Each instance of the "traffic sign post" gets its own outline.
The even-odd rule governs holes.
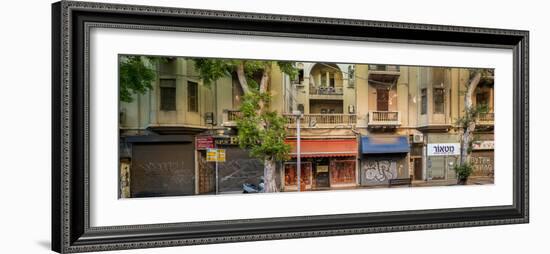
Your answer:
[[[218,162],[225,162],[226,160],[226,156],[225,149],[207,149],[207,162],[215,162],[215,166],[216,190],[216,194],[220,193],[219,192],[219,177]]]

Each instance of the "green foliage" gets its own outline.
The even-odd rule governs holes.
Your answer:
[[[454,168],[455,171],[458,179],[466,179],[471,175],[473,171],[473,167],[468,163],[465,163],[461,165],[456,165]]]
[[[494,69],[486,69],[472,68],[474,69],[469,69],[470,71],[470,79],[474,79],[473,78],[477,73],[481,73],[481,77],[484,78],[494,77]]]
[[[265,94],[261,94],[255,92],[244,95],[240,109],[243,117],[237,120],[237,127],[239,130],[239,144],[241,148],[250,149],[250,154],[254,157],[261,159],[265,159],[286,160],[290,151],[290,146],[284,142],[286,137],[284,126],[286,120],[275,112],[264,109],[260,112],[260,101],[265,101],[269,96]]]
[[[197,58],[193,60],[195,64],[195,69],[197,70],[204,85],[209,86],[214,82],[220,78],[230,76],[231,72],[234,68],[234,64],[232,60],[217,59]]]
[[[133,102],[133,94],[143,94],[153,88],[151,83],[156,77],[156,73],[153,65],[155,61],[158,61],[158,58],[152,58],[141,56],[121,56],[119,59],[119,75],[120,81],[119,86],[119,100],[125,102]]]
[[[277,64],[281,70],[283,72],[290,76],[290,80],[294,80],[298,74],[298,70],[295,66],[295,64],[294,62],[282,61],[278,61]]]
[[[470,124],[476,122],[476,121],[479,116],[479,114],[487,113],[489,110],[489,106],[486,104],[478,104],[476,106],[464,109],[464,115],[456,120],[456,125],[461,127],[465,129],[469,127]]]
[[[195,68],[204,84],[208,86],[217,80],[224,77],[230,77],[233,72],[236,72],[237,68],[240,64],[244,64],[244,70],[248,86],[253,90],[259,88],[259,85],[255,78],[258,73],[266,68],[269,68],[274,62],[280,67],[281,71],[289,75],[293,80],[298,73],[298,71],[294,66],[294,62],[282,61],[243,60],[219,59],[194,58]]]
[[[204,59],[198,58],[193,60],[202,81],[206,84],[210,84],[222,77],[229,77],[233,73],[237,71],[239,66],[244,66],[244,73],[246,81],[245,85],[249,88],[249,92],[242,97],[242,102],[240,108],[243,117],[237,120],[237,127],[239,131],[239,144],[241,148],[249,149],[251,156],[264,160],[283,160],[287,159],[291,147],[285,143],[286,133],[284,127],[286,120],[274,111],[270,111],[267,106],[272,99],[269,93],[259,91],[258,74],[271,68],[273,64],[277,64],[281,70],[293,79],[298,74],[298,70],[294,66],[294,62],[278,61],[244,60]]]

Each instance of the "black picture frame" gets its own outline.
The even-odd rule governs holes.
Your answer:
[[[309,237],[463,227],[524,223],[529,222],[529,140],[528,95],[529,73],[529,31],[358,20],[248,13],[114,4],[62,1],[52,4],[52,239],[52,250],[62,253],[157,247]],[[513,49],[513,206],[465,207],[461,208],[293,217],[200,222],[102,227],[89,227],[88,158],[88,138],[89,118],[87,76],[89,71],[86,62],[88,51],[87,34],[90,27],[103,27],[220,33],[384,42],[431,45],[442,45]]]

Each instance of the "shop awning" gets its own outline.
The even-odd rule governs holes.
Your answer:
[[[300,157],[329,157],[352,156],[356,156],[357,154],[358,148],[356,139],[337,139],[315,140],[307,140],[301,139],[300,146],[301,150]],[[293,158],[297,156],[296,146],[297,140],[286,140],[285,142],[291,146],[291,150],[290,154]]]
[[[373,154],[396,153],[409,153],[410,149],[407,136],[395,136],[381,137],[363,136],[361,139],[361,154]]]

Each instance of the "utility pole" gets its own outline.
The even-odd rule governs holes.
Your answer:
[[[301,136],[300,121],[302,116],[302,112],[300,111],[293,111],[293,115],[296,116],[297,134],[297,143],[296,147],[297,157],[297,163],[296,167],[297,171],[297,191],[300,192],[301,190],[301,143]]]

